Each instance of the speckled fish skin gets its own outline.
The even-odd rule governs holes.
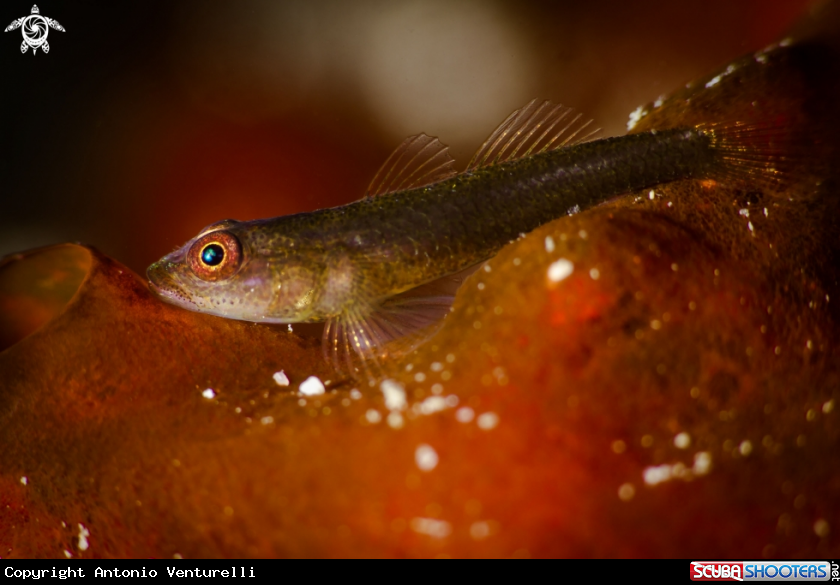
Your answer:
[[[485,260],[511,241],[577,206],[581,211],[620,194],[684,178],[706,176],[717,164],[712,132],[685,128],[598,140],[472,170],[425,187],[370,197],[344,206],[277,218],[242,222],[225,221],[204,229],[199,236],[149,268],[148,274],[153,290],[165,299],[186,308],[238,319],[281,323],[325,321],[353,309],[363,315],[373,311],[381,301],[422,284],[459,271]],[[238,273],[224,281],[206,282],[192,273],[184,259],[192,244],[200,237],[222,229],[235,236],[242,245],[243,257]]]

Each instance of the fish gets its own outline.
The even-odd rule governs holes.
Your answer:
[[[468,273],[508,243],[550,221],[578,210],[585,210],[622,195],[682,179],[763,182],[780,182],[791,162],[784,143],[790,137],[784,123],[708,123],[595,140],[591,122],[572,109],[551,102],[534,100],[505,119],[481,146],[464,171],[458,172],[445,144],[423,133],[407,138],[384,163],[362,199],[342,206],[280,217],[247,221],[225,220],[206,226],[197,236],[147,268],[150,289],[163,300],[183,308],[232,319],[269,323],[324,322],[323,345],[325,358],[338,370],[357,376],[370,364],[415,347],[441,324],[452,305],[455,291]]]

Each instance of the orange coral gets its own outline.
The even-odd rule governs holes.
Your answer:
[[[794,184],[775,189],[687,181],[626,197],[591,211],[551,223],[506,248],[466,281],[441,332],[414,354],[391,366],[390,379],[374,388],[336,379],[321,360],[318,344],[276,328],[188,313],[155,300],[138,276],[94,250],[68,245],[9,258],[0,268],[0,312],[4,334],[0,368],[0,552],[4,556],[164,557],[251,556],[838,556],[838,475],[830,459],[840,440],[837,401],[838,201],[833,171],[820,162],[834,154],[838,68],[834,48],[813,39],[748,57],[670,97],[642,118],[636,130],[781,113],[812,129],[815,138]],[[327,386],[324,394],[301,395],[301,383],[314,374]],[[272,375],[282,369],[291,385],[279,386]]]

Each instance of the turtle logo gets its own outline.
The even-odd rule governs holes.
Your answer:
[[[47,39],[49,27],[65,33],[65,30],[57,21],[40,15],[37,5],[33,5],[30,16],[20,18],[14,21],[6,28],[4,32],[8,32],[22,27],[23,42],[21,45],[21,52],[25,53],[30,46],[34,55],[40,47],[44,53],[48,53],[50,48]]]

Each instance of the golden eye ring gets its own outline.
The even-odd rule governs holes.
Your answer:
[[[195,241],[188,252],[188,263],[193,273],[203,280],[212,281],[221,280],[229,277],[236,273],[241,263],[242,256],[240,243],[236,237],[224,230],[207,234]]]

